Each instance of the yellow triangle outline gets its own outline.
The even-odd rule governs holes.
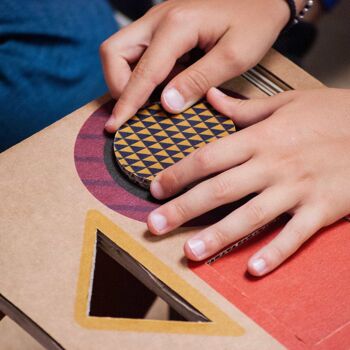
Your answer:
[[[205,296],[165,264],[122,229],[97,210],[88,210],[86,218],[78,282],[74,316],[76,321],[83,327],[91,329],[137,332],[146,332],[188,334],[219,336],[241,336],[245,333],[245,329],[235,321],[230,318],[224,311],[214,304]],[[102,317],[88,316],[90,285],[93,268],[97,235],[97,231],[101,232],[140,263],[154,275],[209,319],[212,322],[170,321],[165,321],[145,319],[137,319]]]

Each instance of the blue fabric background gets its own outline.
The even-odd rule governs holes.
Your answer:
[[[105,93],[107,89],[104,82],[98,51],[100,43],[116,31],[118,27],[113,17],[113,12],[106,0],[0,0],[0,152],[36,132],[89,101]]]

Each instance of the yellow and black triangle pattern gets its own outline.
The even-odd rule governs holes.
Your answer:
[[[114,143],[114,149],[117,161],[122,170],[134,181],[147,188],[157,173],[179,161],[198,148],[217,139],[228,135],[236,131],[233,121],[227,117],[220,115],[206,102],[200,102],[184,112],[177,115],[170,115],[163,109],[159,103],[151,105],[140,111],[119,129],[116,133]]]

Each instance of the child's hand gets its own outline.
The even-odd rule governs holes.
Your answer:
[[[258,195],[220,221],[198,233],[185,244],[185,255],[192,260],[200,260],[204,259],[269,222],[282,213],[288,212],[293,216],[281,233],[252,257],[248,264],[249,272],[257,276],[264,275],[274,269],[298,249],[303,243],[320,229],[349,214],[350,210],[350,90],[324,89],[319,90],[286,92],[270,98],[243,101],[227,97],[214,88],[209,91],[207,97],[209,101],[218,111],[231,117],[239,125],[246,128],[234,134],[219,140],[196,151],[178,163],[165,170],[152,182],[151,189],[153,196],[160,199],[174,195],[191,183],[212,174],[220,174],[202,182],[187,192],[152,212],[148,219],[149,229],[156,235],[167,233],[189,220],[220,205],[234,201],[252,193],[258,193]]]
[[[193,104],[206,93],[211,86],[217,86],[225,81],[246,71],[261,59],[272,45],[280,32],[288,21],[290,13],[286,0],[169,0],[151,9],[145,16],[118,32],[101,45],[101,55],[106,81],[113,97],[119,99],[113,111],[113,115],[106,125],[106,131],[113,132],[134,114],[148,99],[155,87],[165,80],[174,67],[178,59],[195,47],[203,49],[206,53],[203,57],[172,79],[163,91],[161,100],[164,108],[170,112],[180,112]],[[131,71],[131,66],[137,63],[135,69]]]

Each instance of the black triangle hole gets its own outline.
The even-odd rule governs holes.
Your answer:
[[[101,232],[97,230],[96,242],[94,270],[92,274],[89,310],[89,316],[120,318],[126,318],[143,319],[146,315],[158,296],[168,304],[169,308],[168,313],[169,319],[173,320],[205,322],[210,322],[210,320],[169,287],[161,281],[130,255],[117,245]]]

